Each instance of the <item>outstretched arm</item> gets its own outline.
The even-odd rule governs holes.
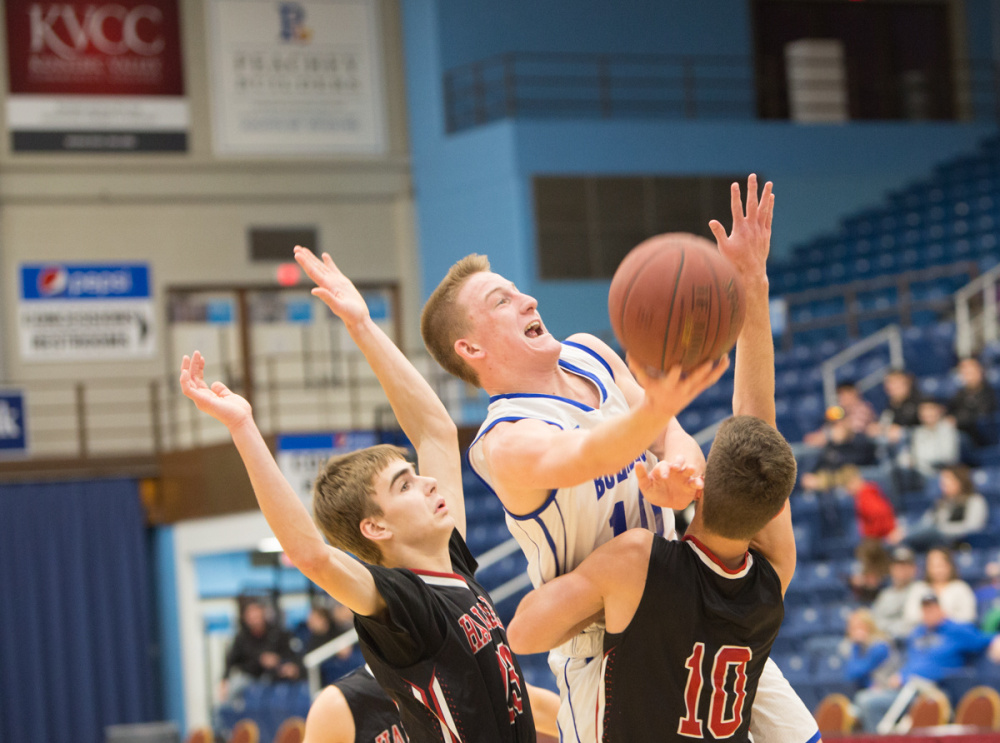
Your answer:
[[[548,651],[573,638],[603,614],[608,632],[621,632],[628,626],[639,604],[646,582],[653,534],[645,529],[632,529],[600,546],[573,570],[529,592],[521,602],[506,631],[513,652],[527,654]]]
[[[193,401],[200,410],[214,417],[227,427],[243,461],[262,512],[286,554],[296,567],[338,601],[359,615],[370,616],[382,611],[385,606],[368,569],[344,552],[327,545],[312,521],[303,503],[282,474],[254,421],[249,403],[219,381],[208,387],[203,378],[205,360],[196,350],[192,357],[183,356],[180,383],[183,393]]]
[[[703,390],[715,383],[728,367],[728,358],[717,365],[707,362],[682,379],[680,367],[671,368],[662,378],[651,379],[640,369],[632,369],[645,390],[641,403],[626,414],[607,420],[590,430],[564,430],[537,420],[526,419],[498,424],[482,441],[481,446],[487,464],[498,487],[498,494],[507,509],[516,514],[528,513],[536,509],[552,489],[572,486],[620,471],[641,455],[672,419]]]
[[[379,381],[403,430],[416,449],[420,474],[434,477],[461,534],[465,535],[466,523],[461,474],[461,458],[456,427],[446,408],[420,373],[371,318],[365,301],[351,281],[339,270],[330,256],[324,252],[321,260],[306,248],[295,246],[295,259],[317,286],[312,290],[344,323],[352,339],[362,352]]]
[[[766,183],[758,201],[756,175],[749,176],[745,212],[738,183],[731,186],[731,203],[733,226],[730,236],[718,221],[712,220],[710,227],[717,240],[720,252],[732,262],[740,275],[746,294],[747,307],[744,323],[737,341],[733,404],[734,415],[754,415],[776,428],[774,350],[769,311],[769,284],[766,271],[766,262],[769,252],[774,200],[771,182]],[[757,534],[751,544],[765,556],[779,575],[784,591],[795,574],[796,553],[790,510],[787,504],[783,511]]]

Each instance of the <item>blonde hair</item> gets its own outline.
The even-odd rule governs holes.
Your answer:
[[[883,640],[887,640],[888,636],[877,624],[873,614],[869,608],[862,607],[852,611],[848,619],[848,624],[852,618],[861,621],[868,630],[870,641]]]
[[[407,460],[407,451],[391,445],[377,445],[346,454],[330,457],[313,486],[313,512],[316,523],[331,545],[352,553],[367,563],[381,565],[383,558],[380,548],[361,533],[360,524],[364,519],[382,515],[382,510],[372,497],[376,477],[394,460]]]
[[[491,271],[487,256],[471,254],[455,263],[432,293],[421,314],[421,334],[426,347],[433,358],[449,373],[475,386],[480,387],[478,375],[455,351],[454,344],[468,329],[465,310],[458,304],[458,294],[468,278],[475,273]]]

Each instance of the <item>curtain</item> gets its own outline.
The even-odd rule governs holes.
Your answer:
[[[0,484],[0,743],[101,743],[106,725],[150,721],[155,716],[151,592],[143,513],[135,480],[95,480],[57,483]]]

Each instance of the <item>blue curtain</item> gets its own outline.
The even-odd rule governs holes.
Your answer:
[[[105,725],[151,721],[155,713],[150,576],[146,549],[144,517],[135,480],[96,480],[92,481],[0,485],[0,743],[101,743]]]

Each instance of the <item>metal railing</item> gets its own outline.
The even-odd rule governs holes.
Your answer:
[[[601,119],[643,117],[684,119],[707,118],[727,119],[790,118],[789,88],[780,65],[770,74],[758,73],[755,59],[740,55],[693,55],[509,52],[445,70],[443,82],[447,132],[454,132],[504,119],[571,117]],[[950,71],[922,70],[917,81],[872,76],[868,70],[847,75],[856,83],[845,91],[851,119],[1000,119],[1000,74],[993,60],[955,60]],[[830,83],[819,80],[808,83],[808,92],[823,94]]]
[[[874,370],[854,383],[859,392],[863,393],[877,385],[891,369],[904,369],[904,359],[902,332],[898,325],[893,324],[882,329],[836,354],[821,364],[824,398],[827,408],[836,404],[836,369],[866,354],[884,344],[889,346],[889,364]]]
[[[30,458],[87,461],[109,456],[153,456],[169,451],[227,442],[229,433],[213,419],[200,412],[182,395],[175,374],[152,378],[9,380],[4,386],[24,390],[26,400]],[[397,426],[382,389],[359,350],[336,354],[324,353],[258,357],[253,362],[256,373],[254,416],[264,434],[303,430],[391,429]],[[446,373],[422,350],[409,356],[441,398],[453,409],[461,402],[464,386]],[[243,393],[243,378],[230,366],[219,364],[205,368],[207,380],[220,379],[236,393]]]
[[[788,307],[788,319],[782,339],[782,348],[787,351],[794,343],[794,334],[812,330],[845,326],[849,338],[861,338],[859,321],[889,318],[898,319],[900,326],[909,327],[912,323],[912,315],[918,311],[946,312],[952,309],[953,301],[950,295],[915,299],[912,285],[953,276],[967,276],[971,281],[979,274],[976,262],[967,261],[905,272],[832,286],[786,294],[782,296]],[[843,310],[807,320],[795,320],[792,316],[792,307],[832,300],[843,300]],[[890,288],[896,288],[896,301],[885,307],[863,309],[858,301],[859,296]]]
[[[959,358],[970,356],[982,345],[1000,340],[1000,319],[998,319],[998,291],[1000,291],[1000,266],[996,266],[957,291],[953,296],[954,300],[956,324],[956,352]]]

